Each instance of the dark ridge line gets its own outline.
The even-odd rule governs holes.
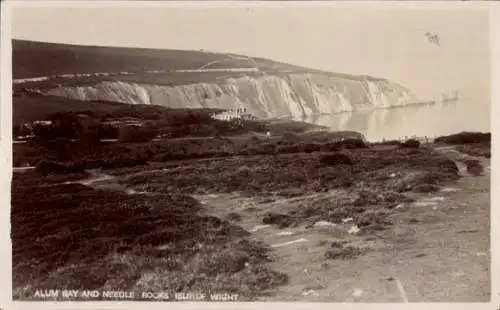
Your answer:
[[[241,54],[214,52],[195,50],[169,49],[151,48],[129,47],[108,46],[90,45],[82,45],[71,43],[66,43],[39,41],[34,40],[16,39],[12,38],[13,57],[15,57],[15,48],[34,48],[38,47],[46,49],[51,47],[54,48],[58,47],[65,48],[70,50],[79,49],[85,50],[102,49],[119,52],[124,50],[142,52],[168,52],[196,54],[200,54],[215,56],[223,56],[228,55],[240,57],[247,57],[259,62],[264,62],[264,65],[268,66],[277,64],[285,67],[281,68],[264,68],[267,69],[276,69],[277,71],[288,70],[304,70],[310,73],[320,73],[335,77],[339,77],[354,80],[365,80],[390,82],[390,81],[384,78],[375,77],[368,75],[357,75],[345,73],[340,73],[304,67],[270,59],[259,57],[255,57]],[[33,77],[16,77],[16,79],[29,78],[35,78]],[[391,82],[398,85],[403,86],[395,82]],[[266,72],[266,70],[261,71]]]

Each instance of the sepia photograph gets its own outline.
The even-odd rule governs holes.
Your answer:
[[[12,170],[10,208],[12,255],[12,300],[45,302],[68,301],[217,302],[427,303],[432,302],[465,303],[491,301],[490,193],[492,80],[490,7],[481,5],[417,6],[320,5],[244,2],[157,5],[113,3],[106,5],[42,5],[44,1],[21,6],[9,1],[12,61],[12,145]]]

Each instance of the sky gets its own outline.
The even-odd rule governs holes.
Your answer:
[[[127,8],[123,7],[95,8],[15,8],[12,17],[12,37],[20,39],[89,45],[119,46],[205,50],[216,52],[227,52],[267,58],[327,71],[370,75],[387,78],[408,87],[423,100],[454,89],[479,93],[490,93],[489,13],[485,8],[410,9],[400,8],[381,8],[287,7],[259,7],[250,5],[249,8],[237,7],[171,7]],[[425,32],[436,33],[440,39],[440,46],[430,43]]]

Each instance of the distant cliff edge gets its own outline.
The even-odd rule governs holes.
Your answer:
[[[52,95],[82,100],[103,100],[134,104],[148,104],[161,105],[173,108],[245,108],[247,112],[259,118],[282,118],[335,113],[365,109],[389,108],[412,104],[416,99],[407,88],[385,79],[324,72],[259,58],[193,51],[157,50],[82,46],[25,41],[13,41],[14,86],[30,88],[44,95]]]

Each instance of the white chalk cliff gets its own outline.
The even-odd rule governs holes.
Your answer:
[[[408,89],[398,84],[382,79],[375,79],[360,77],[353,78],[317,73],[291,73],[278,75],[248,76],[222,79],[212,82],[172,86],[140,84],[118,81],[103,81],[92,85],[67,87],[63,86],[43,91],[43,94],[59,96],[82,100],[104,100],[135,104],[150,104],[161,105],[173,108],[192,108],[211,107],[227,109],[245,107],[248,112],[259,118],[290,117],[300,117],[309,115],[328,114],[341,112],[401,106],[411,104],[415,99]]]

